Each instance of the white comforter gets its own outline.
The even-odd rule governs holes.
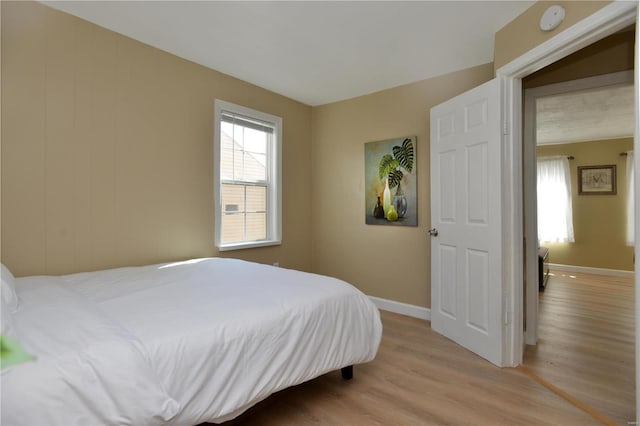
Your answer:
[[[229,420],[274,392],[348,365],[368,362],[374,358],[380,341],[382,329],[377,309],[364,294],[345,282],[327,277],[237,260],[215,258],[70,275],[58,278],[42,277],[19,279],[21,303],[16,318],[19,339],[39,359],[35,362],[15,366],[2,376],[2,424],[32,424],[21,417],[25,411],[33,411],[33,418],[52,419],[46,423],[87,424],[86,417],[100,424],[149,424],[155,422],[170,424],[191,424]],[[99,378],[88,384],[81,368],[74,366],[72,381],[57,366],[59,352],[79,350],[95,355],[102,364],[89,369]],[[74,295],[69,309],[61,299],[55,313],[41,314],[53,297],[46,289],[53,281],[61,291]],[[112,342],[111,335],[122,335],[124,343],[96,347],[94,340]],[[62,314],[76,308],[77,299],[84,299],[78,316]],[[58,339],[60,329],[74,336],[71,342]],[[135,356],[114,357],[111,350],[132,352]],[[65,391],[54,397],[59,392],[52,389],[63,378]],[[93,407],[95,416],[91,418],[85,405]],[[137,390],[134,396],[122,390]],[[56,372],[45,375],[55,365]],[[140,370],[134,376],[129,368]],[[103,329],[107,331],[106,337],[100,338]],[[19,410],[12,405],[18,401]],[[86,316],[92,321],[80,320]]]
[[[54,277],[20,278],[20,302],[16,320],[18,338],[28,352],[37,357],[36,361],[12,366],[2,372],[0,387],[1,391],[1,425],[66,425],[141,424],[139,419],[145,419],[144,424],[164,424],[175,416],[179,410],[179,403],[168,395],[151,365],[147,350],[137,338],[85,298],[64,288],[64,281]]]

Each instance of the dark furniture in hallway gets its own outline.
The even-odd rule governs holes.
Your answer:
[[[544,290],[548,279],[549,273],[549,266],[548,262],[549,258],[549,249],[545,247],[539,247],[538,252],[538,264],[539,286],[539,290]]]

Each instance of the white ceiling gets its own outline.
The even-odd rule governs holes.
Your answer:
[[[350,98],[417,81],[493,61],[494,33],[532,5],[534,1],[477,1],[123,1],[43,1],[48,5],[163,50],[313,106]]]
[[[633,136],[635,120],[634,109],[634,98],[633,83],[620,85],[608,86],[587,90],[578,91],[566,94],[537,98],[536,108],[537,143],[541,145],[580,142],[613,139]]]

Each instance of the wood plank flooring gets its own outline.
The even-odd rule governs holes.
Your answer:
[[[544,379],[610,418],[620,425],[626,425],[635,419],[635,356],[634,301],[633,278],[606,276],[552,271],[546,289],[540,293],[539,312],[539,342],[537,346],[528,346],[525,352],[524,365]]]
[[[500,369],[431,330],[429,322],[387,312],[382,312],[384,331],[380,350],[375,360],[365,365],[355,366],[355,379],[343,382],[339,372],[333,372],[306,383],[275,394],[228,424],[233,425],[531,425],[580,425],[601,424],[595,419],[515,369]]]

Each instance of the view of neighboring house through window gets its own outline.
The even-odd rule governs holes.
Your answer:
[[[280,215],[280,152],[281,118],[221,101],[216,101],[216,128],[215,155],[218,160],[215,174],[216,200],[216,244],[222,250],[279,244],[281,224]]]
[[[559,243],[564,242],[574,242],[570,168],[567,156],[557,156],[555,157],[539,157],[537,161],[537,198],[538,220],[538,239],[540,243],[549,242]]]

